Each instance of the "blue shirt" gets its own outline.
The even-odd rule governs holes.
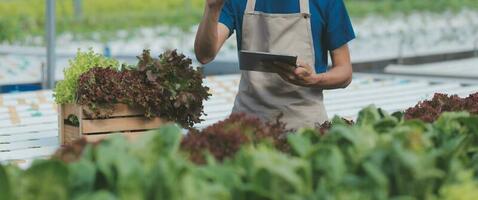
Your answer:
[[[346,44],[356,37],[347,11],[345,6],[343,0],[310,0],[310,6],[312,30],[316,61],[315,66],[317,73],[322,73],[327,70],[328,62],[327,51],[332,51]],[[220,16],[219,22],[225,25],[229,28],[231,35],[235,30],[237,35],[238,49],[241,49],[243,16],[246,8],[247,0],[226,0]],[[299,13],[300,9],[299,0],[256,0],[256,11],[268,13]]]

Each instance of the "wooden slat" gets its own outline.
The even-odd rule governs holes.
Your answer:
[[[27,104],[27,100],[23,98],[21,98],[17,100],[19,105],[23,105]]]
[[[19,124],[21,122],[17,112],[15,108],[15,107],[10,106],[8,109],[9,110],[9,114],[11,122],[11,123],[15,125],[15,124]]]
[[[49,137],[51,138],[46,138],[35,140],[29,140],[14,142],[10,142],[0,143],[0,151],[9,150],[17,150],[33,148],[39,147],[54,146],[58,146],[58,138],[56,137]]]
[[[63,144],[67,144],[71,143],[76,140],[81,138],[80,129],[79,127],[76,127],[64,124],[61,130],[63,131],[59,133],[60,137],[60,143]]]
[[[23,160],[41,157],[48,157],[52,155],[58,148],[59,147],[54,146],[51,146],[47,147],[33,148],[27,149],[17,150],[6,152],[0,152],[0,160]]]
[[[75,140],[79,139],[81,136],[79,129],[81,128],[65,124],[65,120],[71,115],[74,115],[78,117],[81,117],[81,112],[80,107],[75,104],[66,104],[58,106],[58,130],[59,140],[61,144],[65,144],[73,142]]]
[[[446,93],[446,90],[453,89],[457,89],[458,87],[456,85],[452,84],[447,84],[442,86],[442,88],[435,88],[415,94],[416,95],[408,95],[402,96],[398,95],[395,97],[389,98],[391,97],[385,98],[376,98],[370,97],[373,98],[367,101],[363,101],[363,100],[359,102],[354,101],[346,102],[339,104],[332,104],[328,105],[326,109],[347,108],[356,107],[357,105],[361,106],[365,106],[371,104],[376,104],[383,105],[388,103],[392,103],[410,100],[417,101],[429,97],[435,93],[437,92],[442,93]],[[327,105],[327,101],[326,104]]]
[[[79,108],[75,105],[77,104],[66,104],[59,106],[59,113],[61,113],[64,117],[65,120],[69,115],[76,115],[76,117],[79,113]]]
[[[58,137],[58,130],[54,130],[50,131],[44,131],[40,133],[36,132],[24,134],[16,135],[14,135],[0,136],[0,141],[4,142],[5,143],[11,143],[20,141],[35,140],[43,139],[45,138]]]
[[[57,129],[57,123],[55,122],[51,122],[49,123],[33,124],[26,126],[14,126],[6,128],[0,128],[0,136],[7,135],[19,135],[28,133],[41,132],[55,130]]]
[[[55,122],[56,124],[57,120],[57,115],[44,115],[46,116],[37,117],[33,116],[27,117],[22,117],[21,119],[21,123],[16,125],[12,125],[10,121],[11,120],[6,121],[0,120],[0,129],[14,126],[26,126],[34,124],[48,123]]]
[[[52,109],[57,110],[53,108],[57,107],[55,106],[57,105],[50,103],[46,103],[48,104],[41,104],[35,105],[35,109],[37,109],[40,111]],[[31,110],[33,106],[31,105],[17,105],[15,106],[18,112],[22,112],[26,111]],[[1,107],[0,108],[0,114],[8,113],[8,107],[9,106],[5,105]]]
[[[84,136],[88,142],[98,142],[98,141],[106,139],[106,138],[114,136],[119,135],[126,137],[129,140],[134,140],[146,132],[142,131],[140,132],[126,132],[120,133],[102,134],[88,135]]]
[[[207,107],[206,106],[204,110],[209,116],[209,114],[213,114],[218,112],[231,111],[234,105],[234,101],[230,101],[230,102],[224,104],[212,105]]]
[[[104,135],[96,135],[91,138],[96,138],[103,137],[112,132],[122,132],[143,130],[147,130],[157,128],[165,122],[159,118],[149,119],[143,116],[145,112],[140,109],[133,108],[125,104],[116,104],[113,109],[114,111],[108,119],[88,119],[82,114],[85,112],[91,112],[84,107],[80,108],[75,105],[62,105],[62,109],[59,110],[59,129],[60,140],[62,144],[67,144],[83,136],[100,133],[104,133]],[[76,112],[77,116],[81,119],[79,127],[75,127],[64,124],[64,119],[69,115]]]
[[[205,107],[212,106],[220,104],[226,104],[231,103],[226,97],[214,96],[216,95],[212,96],[210,100],[207,101],[203,104]],[[236,94],[230,94],[230,96],[234,96],[234,98]]]
[[[80,124],[81,124],[82,133],[84,134],[105,133],[110,132],[125,131],[146,130],[158,128],[166,122],[160,118],[149,119],[145,117],[128,117],[126,118],[116,118],[100,120],[82,120]]]
[[[68,111],[67,107],[71,107],[67,105],[60,105],[58,108],[58,130],[59,140],[61,144],[65,144],[66,139],[65,132],[65,120],[64,118],[66,114],[67,109]],[[71,109],[70,112],[72,112]]]
[[[144,111],[138,108],[134,108],[129,106],[125,104],[116,104],[113,109],[115,111],[109,116],[112,117],[116,117],[133,116],[144,115]],[[88,108],[84,107],[83,106],[84,111],[87,111],[91,112]],[[83,119],[85,119],[84,117]]]
[[[19,118],[21,119],[29,117],[39,117],[51,115],[57,115],[57,113],[56,111],[44,110],[43,111],[37,110],[24,111],[20,111],[17,109],[15,109],[17,113]],[[10,119],[9,114],[10,113],[0,113],[0,120],[3,120]]]
[[[402,88],[406,88],[412,86],[421,87],[425,87],[430,84],[429,83],[412,82],[408,83],[396,83],[392,85],[382,85],[378,86],[368,85],[364,85],[363,87],[353,88],[349,88],[337,90],[329,91],[325,91],[324,94],[325,97],[341,98],[345,98],[353,96],[372,95],[373,95],[378,92],[382,92],[384,90],[396,90]]]
[[[39,91],[41,92],[37,92],[36,95],[37,99],[38,98],[40,104],[44,104],[49,102],[49,98],[48,100],[43,93],[44,92]]]
[[[430,75],[433,76],[446,76],[459,77],[478,78],[478,58],[468,58],[466,59],[449,61],[445,62],[425,64],[415,65],[391,65],[385,68],[385,72],[395,74],[399,73],[400,74]]]
[[[328,96],[325,96],[325,102],[333,102],[337,106],[341,106],[349,102],[370,102],[374,100],[381,99],[385,100],[393,98],[399,100],[412,96],[415,97],[419,97],[440,91],[443,91],[443,89],[455,89],[461,87],[457,84],[439,84],[437,85],[423,85],[420,87],[397,87],[392,90],[386,88],[382,91],[383,90],[378,90],[373,93],[366,95],[356,95],[355,93],[351,92],[350,96],[346,98],[336,98]],[[409,85],[414,86],[414,83]]]

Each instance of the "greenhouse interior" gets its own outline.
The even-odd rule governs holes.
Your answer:
[[[149,0],[0,0],[0,200],[87,200],[144,199],[173,200],[478,200],[478,0]]]

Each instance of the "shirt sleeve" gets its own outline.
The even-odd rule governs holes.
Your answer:
[[[326,22],[326,41],[325,41],[328,50],[332,51],[346,44],[351,40],[355,39],[355,35],[352,24],[343,0],[332,0],[328,6],[325,22]]]
[[[226,1],[221,11],[219,19],[219,23],[221,23],[225,25],[229,30],[231,35],[233,34],[236,27],[236,20],[232,3],[232,1]]]

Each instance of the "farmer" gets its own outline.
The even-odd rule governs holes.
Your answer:
[[[323,90],[328,89],[345,88],[351,83],[352,71],[349,50],[347,43],[356,37],[343,0],[207,0],[204,15],[196,36],[195,51],[197,59],[204,64],[211,62],[216,56],[226,40],[232,33],[236,32],[239,50],[255,51],[291,55],[298,55],[297,67],[282,63],[274,63],[281,69],[281,73],[269,73],[246,71],[242,71],[239,93],[236,98],[233,112],[242,112],[254,115],[266,121],[275,120],[278,116],[283,115],[282,120],[288,124],[288,128],[296,129],[302,127],[313,126],[317,123],[322,123],[328,119],[323,100]],[[329,51],[333,66],[327,71]]]

